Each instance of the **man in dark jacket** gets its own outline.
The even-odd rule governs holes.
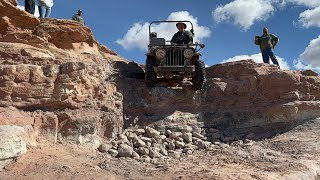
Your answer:
[[[72,20],[77,21],[84,25],[85,25],[85,22],[82,16],[82,10],[78,10],[77,14],[75,14],[72,18]]]
[[[255,39],[255,44],[260,46],[261,54],[262,52],[263,62],[269,64],[270,57],[272,61],[272,62],[278,66],[280,68],[278,61],[275,56],[273,50],[278,43],[279,42],[279,38],[276,36],[272,34],[270,34],[267,28],[264,28],[263,31],[263,35],[261,36],[256,36]]]
[[[190,31],[186,31],[187,25],[184,23],[180,22],[176,24],[176,28],[177,27],[179,31],[176,33],[174,35],[171,40],[171,43],[180,44],[188,44],[193,43],[193,36],[191,32]]]
[[[35,10],[35,0],[25,0],[25,11],[26,11],[31,14],[34,14]]]

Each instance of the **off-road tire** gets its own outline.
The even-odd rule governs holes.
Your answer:
[[[157,77],[156,78],[156,74],[154,70],[154,60],[152,59],[147,58],[146,60],[145,71],[145,83],[147,87],[153,87]]]
[[[193,86],[195,90],[201,90],[205,81],[206,75],[205,65],[203,61],[202,60],[198,60],[195,65],[195,75],[192,80]]]

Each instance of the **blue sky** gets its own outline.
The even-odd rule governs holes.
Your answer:
[[[141,63],[145,61],[146,46],[145,46],[148,35],[145,30],[149,22],[156,20],[165,20],[169,18],[175,18],[179,20],[186,18],[191,18],[196,25],[195,31],[202,43],[206,44],[206,48],[202,50],[202,58],[208,65],[212,65],[225,61],[232,61],[247,58],[252,58],[261,63],[260,50],[253,42],[254,35],[261,35],[262,27],[268,27],[271,33],[275,34],[280,38],[280,42],[275,52],[283,65],[291,69],[300,69],[313,68],[320,71],[320,0],[213,0],[192,1],[186,0],[164,0],[160,1],[150,0],[141,0],[137,1],[127,0],[108,1],[100,0],[90,1],[84,0],[76,1],[66,0],[62,1],[54,1],[51,17],[58,18],[69,19],[78,9],[82,9],[87,26],[91,28],[97,40],[114,50],[124,58]],[[169,34],[176,32],[173,23],[171,28],[167,26],[163,27],[159,26],[155,28],[164,33],[168,39]],[[23,1],[19,0],[22,5]]]

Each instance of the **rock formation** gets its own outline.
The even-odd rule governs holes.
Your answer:
[[[145,154],[155,157],[165,154],[168,149],[186,149],[186,153],[193,151],[195,146],[199,149],[208,146],[207,142],[230,141],[241,139],[257,139],[269,137],[289,129],[301,123],[320,116],[320,79],[314,71],[289,71],[279,70],[276,66],[256,63],[250,60],[220,64],[207,68],[207,80],[202,91],[194,92],[187,84],[182,87],[175,88],[161,87],[147,88],[144,83],[144,73],[143,66],[127,61],[105,46],[98,43],[89,28],[71,20],[44,19],[40,20],[16,8],[16,1],[0,0],[0,89],[0,133],[1,137],[0,142],[0,161],[11,159],[26,152],[26,145],[36,145],[35,139],[41,137],[53,142],[63,142],[90,143],[102,152],[108,152],[114,156],[135,157]],[[150,138],[166,140],[165,149],[161,148],[157,150],[145,148],[148,143],[152,143]],[[17,152],[11,150],[12,145],[20,148]],[[104,144],[112,140],[113,144]],[[195,129],[200,132],[191,132]],[[188,143],[190,148],[185,148]]]
[[[115,52],[100,44],[96,41],[90,29],[76,22],[68,20],[46,19],[40,20],[17,8],[11,1],[1,0],[0,5],[0,56],[0,127],[6,127],[1,130],[1,134],[6,133],[7,125],[15,125],[29,130],[16,136],[21,138],[21,143],[32,144],[39,135],[52,142],[63,141],[68,141],[80,143],[91,143],[98,147],[103,139],[108,139],[116,136],[123,129],[122,110],[122,95],[117,92],[116,86],[111,79],[114,71],[111,65],[112,61],[124,61]],[[9,137],[5,140],[4,144],[14,144],[16,139]],[[14,158],[1,152],[0,159]],[[20,154],[25,153],[25,147],[21,150]]]

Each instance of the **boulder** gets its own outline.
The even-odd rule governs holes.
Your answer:
[[[310,70],[305,70],[301,72],[302,75],[307,76],[318,76],[318,73],[314,72],[316,71]]]
[[[192,142],[192,133],[183,133],[182,137],[185,142],[188,143]]]
[[[156,138],[160,137],[160,132],[150,127],[147,127],[145,128],[147,136],[151,138]]]
[[[133,156],[133,152],[134,152],[132,147],[128,145],[124,144],[121,144],[118,148],[118,155],[116,156],[121,157],[131,157]]]
[[[174,143],[176,148],[181,149],[184,147],[185,143],[184,143],[180,141],[175,141]]]
[[[134,151],[141,155],[149,155],[149,151],[148,148],[143,147],[140,147]]]
[[[138,148],[141,147],[146,147],[146,144],[143,140],[139,139],[135,142],[134,143],[134,147]]]
[[[105,153],[109,151],[112,147],[112,145],[108,144],[101,144],[98,149],[101,153]]]
[[[26,153],[27,151],[27,145],[25,140],[26,132],[24,128],[19,126],[9,125],[0,125],[0,169],[2,168],[14,158],[18,157]]]

